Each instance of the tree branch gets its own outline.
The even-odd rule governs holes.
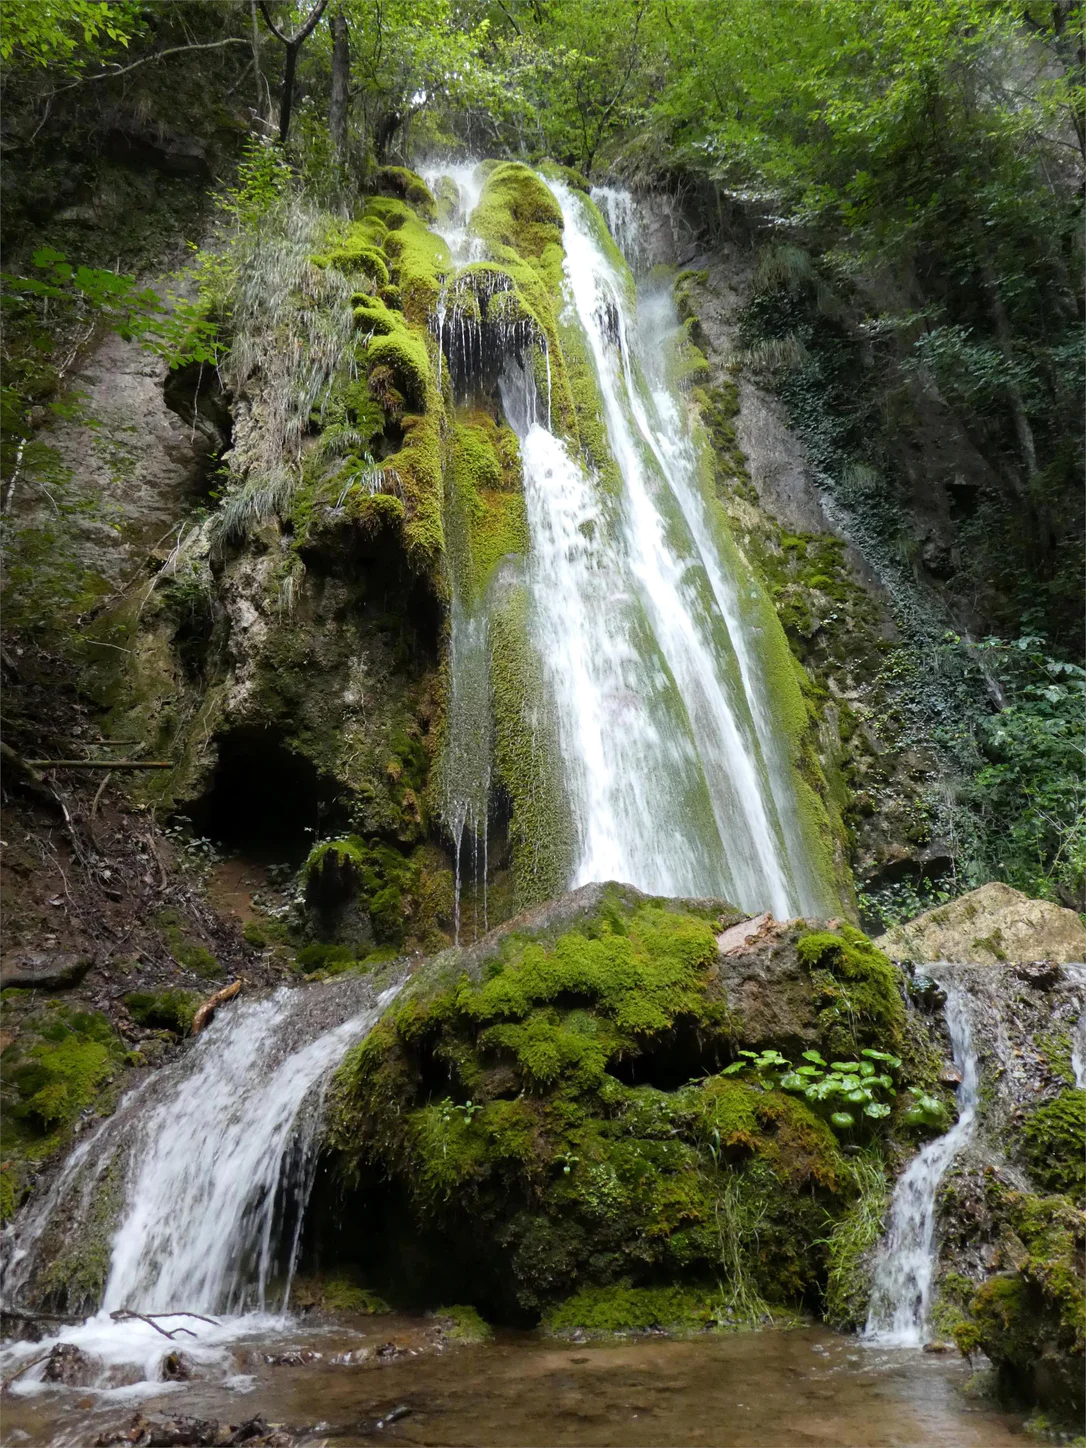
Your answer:
[[[191,44],[169,48],[144,57],[122,68],[101,72],[95,75],[81,77],[53,93],[55,95],[74,87],[88,82],[119,77],[149,62],[159,60],[174,54],[192,51],[201,51],[233,44],[250,44],[249,40],[238,37],[232,37],[217,41]]]
[[[283,32],[281,32],[271,17],[265,0],[259,0],[260,9],[269,28],[272,32],[283,44],[288,46],[292,43]]]

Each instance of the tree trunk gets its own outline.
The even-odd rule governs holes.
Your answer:
[[[403,122],[403,116],[398,110],[383,113],[376,126],[374,137],[374,148],[377,161],[379,165],[383,165],[387,162],[388,151],[393,139]]]
[[[286,53],[280,103],[279,143],[285,146],[288,136],[291,115],[297,58],[300,47],[296,42],[286,46]]]
[[[329,124],[330,133],[337,156],[341,164],[346,161],[347,143],[349,77],[350,69],[350,51],[347,21],[340,9],[329,19],[332,38],[332,67]]]

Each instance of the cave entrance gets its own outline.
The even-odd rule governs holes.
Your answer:
[[[195,834],[208,838],[230,855],[242,855],[255,862],[301,864],[316,840],[346,826],[346,807],[339,801],[337,784],[320,773],[310,760],[286,747],[280,735],[272,729],[244,728],[228,732],[217,739],[217,763],[209,788],[188,810]]]

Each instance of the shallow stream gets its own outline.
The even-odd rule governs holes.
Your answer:
[[[1023,1442],[1021,1419],[967,1395],[968,1366],[956,1357],[877,1347],[817,1327],[680,1341],[653,1336],[620,1342],[559,1344],[528,1333],[504,1333],[478,1346],[444,1342],[439,1328],[424,1319],[385,1315],[326,1328],[281,1329],[235,1340],[230,1349],[232,1376],[167,1385],[145,1384],[103,1391],[29,1384],[6,1401],[3,1417],[3,1444],[91,1445],[102,1431],[123,1427],[136,1412],[183,1414],[237,1423],[258,1414],[297,1433],[298,1444],[352,1445],[378,1441],[406,1445],[623,1445],[712,1445],[717,1448],[831,1445],[835,1448],[998,1448]],[[266,1362],[304,1352],[321,1354],[309,1362]],[[401,1406],[410,1412],[379,1428],[378,1422]]]

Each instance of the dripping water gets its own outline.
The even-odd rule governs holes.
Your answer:
[[[916,1155],[897,1182],[891,1202],[888,1229],[878,1258],[865,1337],[890,1346],[919,1346],[926,1340],[937,1255],[934,1239],[937,1191],[948,1167],[974,1134],[978,1095],[978,1066],[965,989],[957,981],[947,978],[940,982],[946,993],[945,1016],[955,1064],[962,1078],[957,1091],[959,1118],[947,1133],[927,1143]]]

